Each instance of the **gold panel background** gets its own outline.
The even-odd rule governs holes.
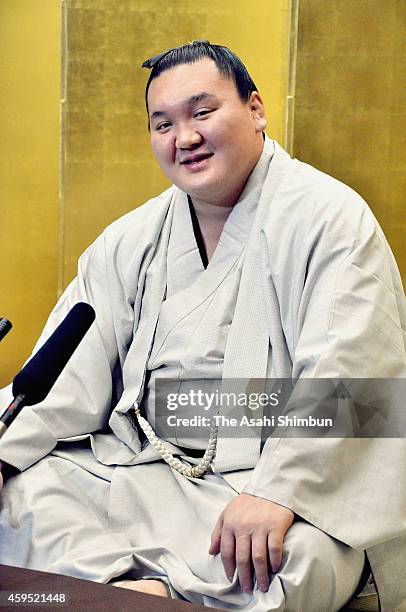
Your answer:
[[[300,0],[297,48],[296,97],[294,120],[294,152],[297,157],[314,165],[350,185],[364,197],[382,225],[402,272],[404,284],[406,280],[406,204],[405,200],[406,168],[406,0],[341,0],[335,3],[322,0]]]
[[[144,88],[149,73],[139,67],[145,59],[163,50],[196,39],[208,39],[212,42],[229,46],[244,60],[267,104],[269,114],[270,134],[283,141],[288,65],[289,0],[257,0],[255,10],[244,0],[207,0],[203,3],[192,3],[188,0],[169,2],[152,0],[69,0],[65,5],[64,79],[65,83],[63,185],[63,249],[60,269],[59,286],[61,290],[75,274],[77,257],[108,223],[160,192],[168,185],[150,151],[144,100]]]
[[[57,296],[75,273],[77,256],[109,222],[160,191],[167,185],[150,153],[143,98],[147,72],[137,68],[145,58],[161,50],[199,37],[230,46],[243,58],[256,81],[268,107],[269,134],[286,143],[285,124],[287,93],[294,94],[292,74],[288,93],[288,68],[290,0],[258,1],[253,12],[245,0],[208,1],[203,5],[193,5],[185,0],[169,3],[143,0],[62,0],[64,21],[57,0],[1,0],[0,5],[0,132],[1,284],[0,315],[12,319],[15,328],[0,346],[0,386],[9,381],[30,351]],[[401,0],[366,0],[326,3],[319,0],[300,0],[296,95],[289,120],[296,155],[351,184],[367,199],[384,227],[405,278],[406,270],[404,185],[405,181],[405,47],[406,4]],[[59,125],[61,25],[63,29],[62,104],[62,134]],[[62,197],[58,208],[58,152],[62,141]],[[296,40],[294,27],[289,42]]]
[[[0,316],[5,316],[13,322],[14,328],[0,344],[0,386],[6,385],[27,357],[56,299],[57,291],[58,220],[58,186],[60,70],[60,6],[58,0],[0,0],[0,253],[1,271]]]

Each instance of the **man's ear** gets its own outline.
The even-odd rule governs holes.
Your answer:
[[[248,103],[250,110],[255,123],[255,127],[257,132],[263,132],[266,128],[267,124],[265,112],[265,108],[261,97],[258,92],[255,91],[251,93]]]

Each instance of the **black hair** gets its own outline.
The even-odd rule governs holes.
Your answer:
[[[239,96],[243,102],[247,102],[252,92],[258,90],[255,84],[243,63],[236,54],[226,47],[212,44],[205,40],[196,40],[191,43],[180,46],[161,53],[145,61],[141,66],[152,70],[146,85],[145,96],[146,109],[148,114],[148,93],[151,82],[163,72],[178,65],[184,64],[193,63],[205,58],[213,59],[220,73],[234,80]]]

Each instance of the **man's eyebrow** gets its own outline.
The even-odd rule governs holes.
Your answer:
[[[180,104],[185,105],[190,107],[197,103],[207,99],[217,99],[216,95],[205,92],[201,92],[190,97]],[[166,112],[158,110],[153,113],[150,118],[152,120],[156,118],[166,116]]]
[[[211,99],[216,99],[216,97],[214,94],[210,94],[206,92],[202,92],[200,93],[192,96],[186,101],[187,105],[189,105],[190,106],[208,98]]]

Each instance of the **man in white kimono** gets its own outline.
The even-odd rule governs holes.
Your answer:
[[[165,595],[164,581],[172,594],[204,605],[242,610],[338,611],[366,581],[370,563],[384,611],[405,604],[406,592],[404,471],[406,448],[402,440],[326,438],[269,438],[262,449],[260,439],[246,440],[224,436],[221,429],[191,442],[179,431],[175,443],[157,440],[147,421],[154,425],[155,382],[161,378],[178,379],[180,388],[192,379],[405,377],[405,298],[396,265],[378,224],[362,199],[345,185],[290,157],[264,134],[266,123],[263,103],[245,67],[228,49],[200,41],[169,51],[145,63],[152,69],[146,94],[152,148],[162,169],[175,186],[111,225],[81,257],[76,278],[56,306],[36,347],[40,346],[76,301],[86,301],[96,309],[96,320],[45,402],[24,410],[0,442],[0,459],[22,472],[7,479],[2,493],[0,562],[77,576]]]

